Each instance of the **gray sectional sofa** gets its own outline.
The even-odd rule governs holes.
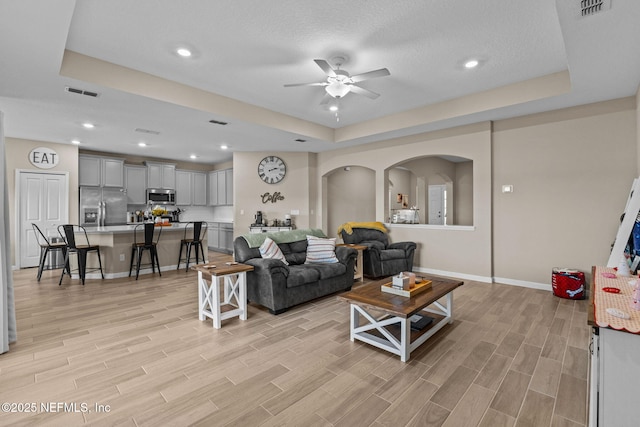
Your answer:
[[[357,251],[348,247],[338,246],[335,251],[338,262],[305,264],[307,247],[306,234],[323,237],[325,233],[316,229],[308,229],[240,236],[234,240],[234,256],[236,261],[253,266],[254,270],[247,273],[247,295],[249,301],[267,307],[272,314],[279,314],[296,305],[334,293],[350,290],[354,279],[354,267]],[[263,259],[258,248],[267,236],[277,243],[289,265],[277,259]]]

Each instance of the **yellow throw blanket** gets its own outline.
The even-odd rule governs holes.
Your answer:
[[[351,235],[353,232],[353,228],[363,228],[374,229],[382,232],[387,233],[388,231],[384,224],[381,222],[377,222],[374,221],[370,222],[348,222],[341,225],[338,230],[338,236],[340,236],[343,229],[347,234]]]

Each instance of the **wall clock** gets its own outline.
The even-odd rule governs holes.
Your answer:
[[[258,174],[261,179],[266,183],[270,184],[274,184],[278,183],[284,179],[286,172],[286,166],[283,160],[276,156],[267,156],[261,160],[258,166]]]

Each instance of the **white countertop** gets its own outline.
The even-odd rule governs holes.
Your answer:
[[[107,226],[89,227],[85,227],[87,234],[98,234],[121,233],[132,233],[137,225],[141,225],[144,223],[138,223],[134,224],[120,225]],[[162,226],[163,232],[168,231],[183,231],[187,224],[188,223],[173,223],[169,226]]]

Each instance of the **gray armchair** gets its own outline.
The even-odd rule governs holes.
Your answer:
[[[352,228],[352,234],[348,234],[345,230],[340,231],[344,243],[351,244],[357,244],[367,246],[367,249],[363,253],[363,272],[366,276],[375,278],[397,274],[402,271],[411,271],[413,267],[413,259],[416,247],[416,242],[405,242],[389,243],[387,234],[379,230],[367,228]]]

